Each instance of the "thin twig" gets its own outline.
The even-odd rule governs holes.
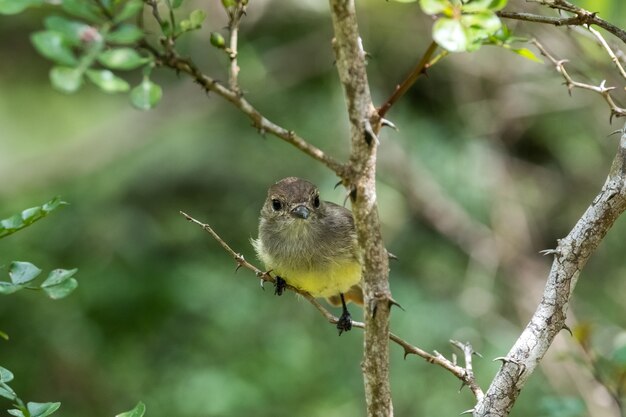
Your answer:
[[[244,98],[236,92],[221,84],[214,79],[202,73],[191,59],[181,57],[173,50],[163,53],[145,41],[141,41],[140,46],[150,51],[155,57],[159,64],[170,68],[178,72],[182,72],[188,75],[207,92],[213,92],[230,102],[252,120],[253,124],[261,134],[270,133],[286,142],[291,144],[313,158],[321,162],[331,169],[342,179],[346,176],[347,171],[344,165],[311,144],[291,130],[286,129],[274,123],[266,118]]]
[[[396,88],[389,98],[385,102],[385,103],[378,108],[378,115],[383,118],[396,101],[400,99],[410,88],[422,74],[424,74],[427,69],[430,65],[431,58],[437,48],[437,45],[433,40],[417,64],[402,83],[396,87]]]
[[[147,4],[151,8],[153,16],[159,25],[162,30],[164,26],[164,22],[162,18],[158,9],[158,5],[156,0],[144,0],[145,4]]]
[[[239,27],[242,17],[245,16],[245,4],[241,1],[237,1],[232,10],[228,10],[229,18],[228,28],[230,33],[229,46],[226,50],[230,59],[229,76],[229,83],[230,89],[241,95],[241,91],[238,84],[238,75],[240,70],[237,59],[238,55],[238,39]]]
[[[611,113],[610,120],[614,117],[621,117],[626,116],[626,109],[617,105],[611,95],[611,91],[615,89],[615,87],[606,87],[604,79],[598,86],[583,83],[573,80],[565,68],[564,64],[568,62],[567,60],[558,60],[547,52],[547,51],[535,38],[531,42],[538,48],[542,55],[548,58],[556,68],[556,69],[563,77],[570,94],[573,88],[578,88],[593,91],[601,95],[607,103],[609,105]]]
[[[511,19],[541,23],[551,24],[556,26],[569,25],[574,25],[578,26],[594,24],[608,31],[626,43],[626,31],[616,26],[597,16],[597,14],[579,7],[565,0],[535,0],[536,3],[558,10],[568,12],[574,14],[574,16],[568,17],[551,17],[517,12],[501,11],[497,12],[498,16]]]
[[[430,363],[438,365],[452,373],[456,377],[461,380],[463,384],[469,386],[479,402],[483,395],[482,389],[478,385],[473,375],[471,360],[466,359],[466,367],[459,366],[438,353],[434,355],[427,352],[411,344],[393,333],[389,333],[389,339],[403,348],[405,357],[410,354],[414,354],[423,358]],[[187,220],[194,223],[199,226],[211,235],[220,245],[226,252],[230,254],[237,264],[237,269],[242,267],[251,271],[264,282],[270,282],[275,283],[275,278],[271,275],[271,271],[263,271],[245,259],[242,255],[231,248],[214,230],[209,224],[203,223],[180,210],[180,214],[184,216]],[[319,313],[331,324],[337,324],[339,319],[331,313],[324,307],[312,296],[308,293],[291,286],[287,285],[288,289],[295,292],[300,295],[312,304]],[[364,322],[352,321],[352,327],[362,329],[366,328]],[[463,344],[459,342],[451,341],[452,345],[458,346],[466,346],[460,350],[472,349],[470,344]]]
[[[604,38],[600,33],[600,32],[589,26],[588,29],[597,39],[601,45],[606,50],[608,54],[620,73],[620,74],[626,80],[626,72],[620,62],[620,61],[607,42]]]

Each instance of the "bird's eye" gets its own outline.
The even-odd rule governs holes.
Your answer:
[[[319,195],[316,195],[313,202],[314,207],[317,208],[320,206],[320,202]]]
[[[276,211],[277,211],[281,210],[282,206],[282,205],[281,201],[277,199],[273,199],[272,202],[272,208]]]

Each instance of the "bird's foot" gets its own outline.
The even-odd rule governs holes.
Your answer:
[[[275,295],[281,296],[287,287],[287,285],[286,281],[279,276],[275,276]]]
[[[352,322],[350,313],[346,310],[344,310],[338,321],[336,326],[339,331],[339,335],[341,335],[344,331],[346,332],[351,330],[352,326]]]

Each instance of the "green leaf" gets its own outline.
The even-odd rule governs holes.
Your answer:
[[[118,23],[135,15],[143,8],[143,1],[139,0],[129,0],[124,6],[120,12],[115,16],[114,21]]]
[[[438,19],[433,26],[433,38],[438,45],[451,52],[461,52],[467,50],[468,46],[468,36],[465,29],[459,20],[452,19],[441,17],[443,18]]]
[[[80,69],[67,67],[55,66],[50,71],[50,79],[53,86],[54,87],[59,90],[66,93],[72,93],[76,91],[81,87],[83,80],[83,73]]]
[[[116,415],[115,417],[143,417],[146,410],[145,404],[144,403],[140,401],[132,410],[121,413]]]
[[[0,366],[0,383],[6,383],[12,381],[14,378],[14,374],[13,376],[12,372],[5,368]]]
[[[9,15],[17,14],[23,11],[27,8],[33,6],[38,6],[43,4],[45,0],[0,0],[0,14]]]
[[[47,58],[52,60],[60,64],[64,64],[70,66],[76,65],[77,61],[69,46],[69,42],[64,37],[62,33],[54,31],[40,31],[31,35],[31,41],[39,53]]]
[[[6,411],[11,415],[17,417],[26,417],[22,411],[18,409],[10,409]]]
[[[81,22],[73,21],[57,15],[52,15],[45,18],[44,22],[44,26],[48,29],[62,34],[68,44],[76,46],[80,45],[82,41],[82,35],[89,30],[97,30]]]
[[[419,0],[420,6],[423,12],[427,14],[432,15],[438,14],[443,12],[447,9],[451,9],[452,6],[449,0]]]
[[[8,230],[17,230],[26,226],[21,216],[17,214],[2,220],[0,222],[1,227]]]
[[[30,414],[30,417],[46,417],[52,414],[59,409],[61,402],[49,403],[43,403],[27,402],[27,408]]]
[[[68,205],[68,203],[62,200],[57,196],[47,202],[42,206],[42,210],[47,213],[48,213],[54,210],[63,205]]]
[[[141,29],[134,25],[130,24],[122,24],[118,29],[114,31],[107,34],[106,39],[109,42],[119,44],[132,44],[144,37],[144,33]]]
[[[51,287],[62,283],[74,276],[78,270],[75,268],[70,270],[60,269],[56,269],[50,272],[48,276],[41,286],[43,288]]]
[[[467,28],[480,29],[479,33],[484,37],[487,37],[492,35],[499,31],[502,26],[501,22],[497,15],[493,12],[488,11],[488,12],[477,13],[465,15],[462,15],[461,20],[462,24]]]
[[[195,10],[191,12],[189,19],[192,25],[197,28],[201,27],[201,26],[204,21],[206,17],[206,12],[202,10]]]
[[[23,288],[21,285],[15,285],[11,283],[7,282],[0,281],[0,294],[6,295],[11,294],[20,290]]]
[[[6,398],[10,400],[15,400],[16,396],[15,392],[11,389],[8,385],[0,383],[0,396]]]
[[[9,335],[3,331],[0,330],[0,338],[1,338],[8,341],[9,339]]]
[[[115,49],[111,49],[98,55],[98,61],[103,65],[111,69],[128,70],[134,69],[151,61],[149,58],[143,57],[133,49],[129,48],[117,48]]]
[[[178,8],[182,5],[183,1],[184,0],[172,0],[172,8],[174,8],[174,9]]]
[[[31,223],[36,220],[40,217],[42,216],[42,207],[37,206],[39,207],[34,207],[23,210],[21,214],[21,218],[23,219],[25,223]]]
[[[162,91],[161,87],[153,83],[146,77],[144,77],[143,81],[137,86],[131,90],[130,96],[132,104],[136,107],[143,110],[148,110],[155,107],[162,97]]]
[[[530,50],[526,48],[511,48],[511,51],[525,58],[535,62],[542,63],[543,61],[539,58]]]
[[[41,273],[41,269],[40,269],[31,263],[15,261],[10,264],[9,269],[9,275],[12,283],[16,285],[21,285],[27,283],[31,281],[35,278]]]
[[[93,3],[83,0],[62,0],[62,7],[68,14],[88,20],[94,22],[101,22],[104,20],[98,10]]]
[[[56,300],[66,297],[78,287],[78,281],[74,278],[70,278],[60,284],[46,287],[41,287],[44,291],[51,299]]]
[[[96,85],[101,89],[106,92],[112,93],[121,92],[125,92],[130,89],[130,85],[126,81],[121,78],[114,75],[112,71],[106,70],[87,70],[86,73],[87,77]]]

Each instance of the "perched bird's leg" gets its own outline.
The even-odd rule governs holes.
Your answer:
[[[287,284],[286,281],[279,276],[275,276],[275,295],[281,296],[286,288],[287,288]]]
[[[342,304],[342,310],[343,308],[342,314],[339,319],[337,323],[337,328],[341,336],[342,332],[351,330],[352,324],[351,316],[348,310],[345,301],[344,296],[341,292],[340,296]]]

